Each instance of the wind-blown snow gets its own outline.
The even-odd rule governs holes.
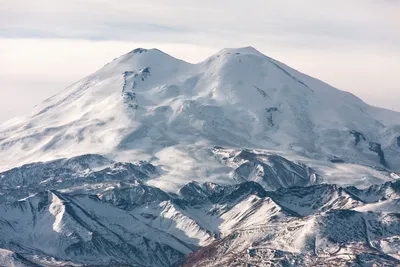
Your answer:
[[[169,266],[178,262],[186,266],[231,266],[228,264],[290,266],[345,266],[351,263],[377,263],[381,266],[393,266],[399,263],[399,182],[395,182],[400,172],[400,113],[369,106],[352,94],[338,90],[262,54],[252,47],[225,49],[197,64],[190,64],[172,57],[156,49],[136,49],[118,58],[37,106],[31,115],[3,123],[0,127],[0,265],[31,266],[98,265]]]
[[[114,60],[93,74],[77,82],[60,93],[37,106],[33,114],[21,119],[10,120],[0,126],[0,168],[4,170],[28,162],[74,156],[90,153],[97,153],[121,160],[157,160],[170,163],[175,159],[169,152],[179,153],[189,161],[194,160],[188,151],[195,151],[200,147],[217,145],[230,147],[268,149],[293,152],[310,158],[327,159],[336,156],[347,162],[379,166],[379,156],[368,148],[368,142],[380,143],[390,169],[399,170],[400,149],[397,145],[400,127],[400,117],[398,113],[369,106],[356,97],[296,71],[281,63],[263,55],[252,47],[234,49],[225,49],[198,64],[190,64],[172,57],[156,49],[137,49]],[[349,131],[361,132],[366,140],[356,145]],[[191,178],[203,176],[200,171]]]

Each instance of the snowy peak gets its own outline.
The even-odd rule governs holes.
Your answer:
[[[121,73],[125,71],[133,71],[144,68],[148,67],[152,67],[153,69],[160,70],[175,67],[179,64],[186,65],[190,65],[190,64],[175,58],[157,49],[151,49],[137,48],[126,54],[121,56],[108,64],[98,71],[98,73],[106,73],[110,74],[110,72],[115,73]]]
[[[222,57],[226,56],[227,57],[230,55],[251,55],[261,57],[267,57],[264,55],[255,48],[250,46],[247,47],[233,48],[226,48],[221,50],[209,58],[208,60],[217,58],[222,56]]]
[[[398,266],[400,258],[399,196],[400,144],[400,113],[371,107],[351,94],[338,90],[262,54],[252,47],[224,49],[199,64],[190,64],[155,49],[138,48],[120,57],[40,104],[32,115],[0,125],[0,265],[47,266],[199,266],[340,266],[357,265]],[[187,260],[183,258],[198,249]]]
[[[0,169],[7,169],[28,162],[75,156],[88,153],[109,155],[114,158],[123,151],[139,151],[147,158],[153,158],[157,153],[166,148],[206,143],[210,146],[245,147],[254,147],[262,149],[288,150],[306,157],[327,159],[336,157],[346,162],[389,168],[395,171],[399,169],[400,148],[398,144],[400,119],[396,112],[385,111],[369,106],[356,97],[316,80],[262,54],[252,47],[224,49],[199,64],[190,64],[155,49],[138,48],[114,60],[93,74],[77,82],[62,92],[39,105],[33,116],[2,125],[0,131]],[[369,145],[352,143],[352,131],[362,133]]]

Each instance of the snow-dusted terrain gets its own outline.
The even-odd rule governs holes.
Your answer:
[[[198,64],[190,64],[172,57],[156,49],[136,49],[114,60],[93,74],[79,81],[37,106],[32,114],[3,123],[0,127],[0,266],[250,266],[348,266],[372,266],[395,266],[400,264],[400,186],[400,113],[370,106],[352,94],[334,88],[264,55],[251,47],[233,49],[225,49]]]

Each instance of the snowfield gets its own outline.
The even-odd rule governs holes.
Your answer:
[[[172,57],[156,49],[136,49],[114,60],[93,74],[70,86],[60,93],[37,106],[31,115],[4,123],[0,128],[0,166],[4,170],[26,163],[72,157],[84,154],[102,154],[121,161],[142,160],[152,160],[169,161],[163,150],[174,148],[174,153],[188,154],[188,158],[196,157],[188,152],[187,145],[194,146],[193,151],[201,147],[223,146],[241,148],[271,149],[286,152],[291,151],[312,159],[329,159],[336,157],[349,163],[386,167],[399,171],[400,154],[397,139],[400,135],[400,113],[369,106],[350,93],[338,90],[322,82],[300,73],[260,53],[252,47],[234,49],[225,49],[198,64],[190,64]]]
[[[9,266],[259,266],[394,266],[400,266],[400,184],[400,113],[371,106],[350,93],[338,90],[262,54],[252,47],[225,49],[197,64],[191,64],[172,57],[159,50],[138,48],[118,58],[35,107],[32,114],[0,124],[0,265]]]

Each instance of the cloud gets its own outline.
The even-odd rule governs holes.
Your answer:
[[[396,1],[348,0],[325,1],[309,0],[298,1],[288,0],[277,1],[265,0],[222,0],[216,1],[206,0],[200,1],[176,0],[172,1],[158,0],[149,1],[127,0],[110,1],[106,0],[39,0],[35,1],[15,0],[6,2],[0,8],[0,35],[4,37],[32,37],[104,40],[140,41],[149,42],[181,42],[203,44],[211,39],[222,44],[229,44],[240,36],[251,40],[257,38],[264,41],[288,42],[312,45],[324,45],[328,42],[352,41],[357,42],[369,41],[388,46],[394,46],[400,43],[399,27],[400,23],[400,5]]]

